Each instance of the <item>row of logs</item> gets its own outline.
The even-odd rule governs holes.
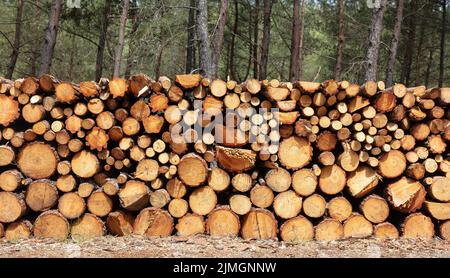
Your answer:
[[[71,238],[89,238],[108,234],[123,236],[132,234],[158,236],[207,234],[215,236],[240,236],[245,239],[279,239],[294,243],[313,239],[326,241],[357,237],[398,238],[431,238],[437,235],[450,240],[450,159],[447,145],[450,141],[450,88],[406,87],[400,83],[386,89],[383,82],[366,81],[362,86],[346,81],[304,82],[281,82],[277,80],[249,80],[242,82],[204,79],[198,74],[178,75],[172,80],[164,76],[154,80],[143,74],[136,74],[128,80],[119,79],[82,82],[78,84],[61,81],[50,75],[12,80],[0,79],[0,237],[15,240],[32,237]]]

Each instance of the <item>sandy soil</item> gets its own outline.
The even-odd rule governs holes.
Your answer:
[[[69,258],[104,257],[147,257],[151,258],[164,257],[172,258],[185,257],[247,258],[272,257],[282,258],[305,257],[309,258],[313,257],[368,257],[372,258],[389,257],[402,257],[406,258],[421,257],[450,257],[450,242],[437,239],[428,241],[403,239],[383,241],[372,239],[356,239],[333,242],[312,242],[296,245],[291,245],[276,241],[245,241],[241,239],[219,238],[213,238],[205,236],[199,236],[187,238],[183,237],[157,238],[129,237],[119,238],[108,236],[102,238],[79,242],[70,240],[63,242],[33,239],[12,243],[0,240],[0,257],[64,257]]]

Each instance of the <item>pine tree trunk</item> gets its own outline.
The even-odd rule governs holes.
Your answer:
[[[261,57],[259,71],[259,79],[262,80],[267,78],[267,68],[270,42],[271,16],[273,1],[269,0],[264,0],[264,11],[263,30],[263,34],[261,52]]]
[[[16,23],[15,32],[15,36],[12,54],[11,55],[6,76],[7,79],[12,79],[17,60],[19,54],[20,44],[21,35],[22,19],[23,8],[24,4],[24,0],[18,0],[17,3]]]
[[[253,50],[253,54],[252,52],[253,60],[253,76],[254,78],[258,78],[259,74],[259,65],[258,52],[259,44],[258,40],[259,36],[259,9],[260,3],[259,5],[259,0],[255,0],[254,22],[254,31]]]
[[[369,37],[369,46],[366,60],[367,66],[365,78],[367,80],[376,80],[377,76],[378,59],[379,53],[379,49],[381,34],[383,27],[383,19],[384,13],[386,6],[386,0],[381,0],[378,6],[373,8],[372,20]]]
[[[238,4],[237,0],[235,0],[234,3],[234,19],[233,28],[231,36],[230,51],[229,56],[230,54],[229,61],[229,65],[230,77],[234,80],[236,80],[236,75],[235,58],[234,60],[235,54],[235,41],[238,30],[239,17]]]
[[[344,0],[338,0],[338,39],[337,54],[337,58],[335,72],[335,80],[341,80],[342,67],[344,50],[345,36],[344,18],[345,6]],[[402,1],[404,0],[399,0]]]
[[[124,77],[125,75],[125,79],[129,79],[133,67],[135,63],[134,54],[135,56],[134,50],[135,52],[134,45],[134,36],[136,33],[140,25],[139,12],[135,2],[132,3],[133,6],[132,9],[134,9],[132,19],[132,26],[130,34],[130,40],[128,52],[127,56],[126,67]]]
[[[197,30],[199,39],[200,49],[199,53],[200,59],[200,65],[203,70],[206,77],[211,78],[213,75],[213,71],[211,57],[211,53],[209,37],[208,30],[208,6],[207,0],[199,0],[197,8],[198,9],[197,20]]]
[[[103,12],[102,22],[101,27],[97,49],[96,61],[96,65],[95,80],[99,81],[102,76],[103,66],[103,61],[104,53],[106,42],[106,36],[108,28],[109,22],[109,17],[111,1],[107,0],[105,0]]]
[[[188,36],[186,50],[187,48],[186,55],[186,61],[185,72],[188,73],[192,72],[195,66],[194,64],[195,56],[195,17],[196,13],[195,6],[195,0],[190,0],[190,5],[188,22],[187,29]]]
[[[445,63],[445,37],[447,25],[446,21],[447,15],[447,8],[446,3],[447,5],[447,0],[442,0],[442,19],[441,32],[440,53],[440,58],[439,79],[439,87],[443,86],[444,79]]]
[[[402,69],[400,78],[401,82],[408,86],[410,81],[411,70],[414,48],[415,50],[416,30],[416,26],[417,26],[415,18],[412,16],[410,16],[408,22],[408,27],[407,38],[405,46],[405,52],[402,65]],[[416,4],[413,0],[410,5],[409,12],[416,12]]]
[[[114,66],[113,77],[116,77],[115,78],[120,76],[120,69],[123,51],[125,40],[125,31],[126,23],[128,16],[128,12],[130,1],[131,0],[123,0],[123,5],[122,14],[120,18],[119,33],[118,45],[117,45],[115,53]]]
[[[289,79],[291,82],[295,81],[299,79],[299,70],[300,64],[299,66],[300,44],[300,20],[301,22],[300,15],[300,0],[294,0],[293,15],[293,25],[291,39],[291,55],[290,66]]]
[[[228,0],[221,0],[220,4],[219,17],[217,25],[217,28],[214,33],[215,33],[212,46],[212,58],[211,56],[212,64],[212,77],[217,78],[220,59],[220,56],[223,44],[225,26],[226,22],[228,7]]]
[[[48,26],[46,32],[45,39],[42,50],[41,57],[41,63],[39,73],[40,76],[46,73],[49,73],[53,56],[55,44],[56,44],[57,34],[60,17],[62,5],[61,0],[53,0],[49,17]]]
[[[393,83],[393,79],[395,64],[397,56],[398,45],[399,43],[400,37],[403,18],[404,0],[398,0],[397,7],[396,20],[394,28],[394,34],[391,43],[390,50],[390,54],[388,62],[387,70],[386,75],[386,85],[387,87],[391,87]]]

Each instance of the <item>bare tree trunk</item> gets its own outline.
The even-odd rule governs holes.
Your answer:
[[[230,54],[229,61],[229,65],[230,75],[233,80],[236,80],[236,76],[235,57],[235,41],[236,35],[238,31],[239,16],[238,9],[238,4],[237,0],[234,0],[234,20],[231,37]]]
[[[20,46],[21,31],[22,21],[22,16],[23,10],[24,0],[18,0],[17,3],[16,22],[15,33],[15,37],[13,46],[13,50],[11,55],[10,60],[7,71],[6,78],[11,79],[13,75],[16,63],[18,58]]]
[[[301,13],[300,18],[301,16],[300,27],[300,36],[299,55],[299,75],[298,79],[300,80],[302,78],[303,68],[302,64],[303,58],[303,51],[304,39],[305,19],[305,0],[302,0],[301,5]]]
[[[132,26],[131,31],[129,37],[130,37],[129,42],[130,40],[129,47],[127,57],[125,73],[124,72],[125,79],[127,79],[131,76],[131,72],[134,65],[136,61],[134,55],[135,47],[134,40],[135,42],[134,37],[139,27],[140,23],[138,7],[137,8],[136,2],[132,1]]]
[[[259,74],[259,62],[258,53],[259,43],[258,39],[259,35],[259,9],[260,3],[259,5],[259,0],[255,0],[255,9],[253,17],[254,17],[254,30],[253,51],[253,55],[252,53],[253,59],[253,76],[254,78],[258,78]]]
[[[188,34],[186,50],[186,64],[185,71],[186,73],[190,73],[194,68],[195,50],[195,16],[196,12],[195,5],[195,0],[190,0],[189,16],[188,20],[187,31]]]
[[[391,40],[390,52],[386,73],[386,86],[391,87],[393,83],[393,78],[395,66],[395,64],[397,56],[398,46],[400,38],[401,30],[403,19],[404,0],[398,0],[397,6],[396,19],[392,41]]]
[[[43,45],[41,57],[41,62],[39,74],[40,75],[47,73],[49,73],[51,66],[54,50],[56,42],[58,28],[60,17],[62,5],[61,0],[52,0],[51,10],[49,16],[48,26],[46,31],[44,44]]]
[[[199,0],[197,8],[198,8],[197,27],[198,34],[200,46],[200,54],[199,52],[200,60],[200,65],[204,72],[205,76],[209,78],[213,77],[213,70],[212,65],[210,44],[208,30],[208,13],[207,0]]]
[[[115,55],[114,64],[113,77],[119,77],[120,75],[120,70],[121,62],[123,51],[125,39],[125,31],[126,23],[128,16],[128,12],[130,0],[123,0],[123,7],[121,17],[120,16],[119,35],[118,44],[116,48]]]
[[[381,34],[383,27],[383,21],[384,13],[386,5],[386,0],[380,0],[379,5],[373,8],[372,20],[371,25],[369,37],[369,46],[366,59],[367,66],[365,80],[376,80],[377,76],[377,72],[379,51],[380,40]]]
[[[291,53],[290,66],[289,77],[290,81],[298,80],[299,74],[299,68],[300,40],[300,27],[301,29],[300,22],[300,0],[294,0],[293,13],[293,25],[291,39]]]
[[[430,48],[429,52],[429,56],[428,60],[427,67],[425,74],[425,86],[428,87],[432,64],[433,62],[433,56],[434,48]]]
[[[226,22],[228,7],[228,0],[221,0],[220,5],[219,16],[218,20],[217,27],[214,33],[214,37],[212,45],[213,49],[212,50],[212,57],[213,77],[216,78],[218,74],[218,68],[220,60],[220,56],[223,44],[224,32]]]
[[[270,40],[271,18],[271,14],[273,2],[272,0],[264,0],[264,9],[263,30],[263,34],[261,52],[261,57],[259,71],[259,79],[262,80],[267,78],[267,67],[269,50]]]
[[[338,7],[337,11],[338,17],[338,35],[337,56],[335,72],[335,78],[336,80],[340,80],[341,78],[343,59],[344,50],[345,38],[344,18],[345,6],[344,0],[338,0]],[[404,0],[399,0],[402,1]]]
[[[425,39],[425,34],[426,22],[430,17],[429,18],[428,6],[425,6],[426,11],[422,12],[421,17],[419,33],[419,39],[416,56],[415,63],[416,68],[415,69],[415,85],[418,86],[420,82],[421,76],[422,59],[424,41]]]
[[[402,64],[402,69],[400,79],[402,83],[405,83],[405,85],[409,85],[410,81],[411,69],[413,57],[413,53],[415,48],[416,30],[416,21],[414,17],[410,16],[408,20],[408,27],[407,40],[405,46],[405,52]],[[410,12],[414,13],[417,8],[416,2],[412,1],[409,8]]]
[[[109,0],[105,0],[104,2],[104,6],[101,25],[101,28],[99,36],[97,51],[96,61],[96,65],[95,80],[99,81],[102,76],[103,66],[103,61],[104,53],[106,42],[106,38],[107,30],[109,25],[109,21],[110,5],[111,5]]]
[[[447,10],[446,3],[447,5],[447,0],[441,0],[442,6],[442,21],[441,32],[440,53],[440,60],[439,81],[439,87],[442,87],[444,82],[445,61],[445,35],[447,26],[446,24]]]

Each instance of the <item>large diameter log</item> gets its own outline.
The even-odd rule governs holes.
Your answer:
[[[340,221],[334,219],[328,218],[326,218],[318,224],[315,228],[315,239],[319,241],[333,241],[342,239],[344,236],[344,230],[343,226]]]
[[[245,149],[229,148],[220,146],[216,146],[216,157],[217,161],[222,168],[227,170],[231,172],[240,172],[249,170],[253,168],[255,164],[256,160],[256,154],[254,151]]]
[[[441,220],[449,220],[450,218],[450,203],[442,203],[426,201],[425,203],[425,207],[429,213],[434,219]]]
[[[371,236],[373,233],[373,226],[371,222],[370,222],[363,216],[355,213],[347,219],[344,223],[344,238],[363,238]]]
[[[86,206],[84,199],[80,197],[77,193],[71,192],[69,192],[60,197],[58,203],[58,210],[65,218],[70,219],[74,219],[78,218],[85,212]]]
[[[265,177],[266,184],[274,191],[277,192],[283,192],[287,190],[288,190],[291,185],[291,177],[290,173],[286,170],[282,168],[278,168],[268,171]]]
[[[126,213],[122,211],[115,211],[110,213],[109,212],[106,222],[107,228],[110,233],[117,236],[125,236],[129,235],[133,233],[133,224],[134,220],[131,214],[130,213]]]
[[[133,227],[133,233],[139,235],[143,235],[151,237],[156,236],[169,236],[173,233],[174,224],[173,219],[167,211],[161,209],[151,208],[146,208],[141,210],[134,222]]]
[[[314,228],[311,222],[305,217],[301,216],[297,216],[286,221],[281,225],[280,230],[280,236],[283,241],[290,243],[299,243],[312,240],[314,237]]]
[[[212,236],[223,237],[237,237],[239,233],[240,227],[240,223],[239,218],[229,207],[223,206],[215,209],[209,214],[206,223],[206,230],[208,234]]]
[[[415,211],[421,208],[423,203],[425,199],[426,192],[423,186],[420,182],[404,177],[400,178],[402,179],[388,185],[386,190],[387,198],[390,203],[394,209],[404,213],[410,213]]]
[[[380,159],[379,162],[379,169],[380,173],[383,177],[390,178],[394,178],[398,177],[403,174],[406,168],[406,160],[405,156],[401,151],[395,150],[391,150],[383,155]]]
[[[413,213],[406,217],[402,225],[402,236],[405,238],[413,238],[432,239],[435,233],[434,226],[432,219],[420,213]]]
[[[379,178],[376,172],[372,168],[364,166],[360,166],[356,171],[350,173],[347,182],[347,186],[350,193],[353,197],[358,198],[365,196],[371,192],[375,189],[379,182]]]
[[[71,235],[72,239],[77,240],[85,240],[89,239],[103,236],[106,234],[106,230],[104,222],[100,218],[93,214],[85,213],[82,217],[77,219],[72,225],[71,230]]]
[[[0,223],[11,223],[17,220],[22,216],[23,216],[26,210],[26,204],[22,197],[14,193],[10,192],[0,192],[0,204],[2,204],[0,207]]]
[[[241,231],[241,235],[244,240],[251,239],[275,239],[277,236],[277,221],[274,216],[270,211],[263,209],[252,209],[248,214],[244,216]]]
[[[336,165],[327,166],[322,169],[319,179],[319,186],[322,192],[329,195],[333,195],[338,193],[342,191],[346,184],[346,174],[343,169]]]
[[[280,163],[286,167],[287,169],[291,169],[295,170],[303,167],[307,165],[310,161],[312,157],[312,148],[308,140],[301,137],[293,136],[284,140],[280,143],[278,155]]]
[[[33,227],[33,233],[35,237],[40,238],[51,238],[59,240],[64,240],[69,236],[70,227],[68,221],[58,212],[54,210],[50,210],[42,213],[37,217]]]
[[[201,75],[197,74],[184,74],[182,75],[176,75],[176,79],[175,80],[179,85],[185,89],[191,89],[196,87],[200,85],[201,77],[202,79]]]
[[[201,234],[205,233],[205,223],[203,217],[203,216],[195,214],[187,214],[177,220],[179,221],[178,222],[175,227],[179,236],[192,236],[197,234]]]
[[[140,161],[136,167],[136,170],[134,175],[135,177],[136,178],[141,180],[150,182],[155,180],[158,176],[159,172],[159,164],[156,160],[150,159],[144,159]]]
[[[31,182],[28,187],[25,196],[25,200],[28,207],[35,211],[43,211],[51,209],[58,201],[58,191],[53,181],[43,179]]]
[[[178,170],[177,169],[178,176],[182,182],[188,186],[195,187],[199,186],[205,182],[208,177],[208,168],[206,163],[204,159],[197,155],[192,153],[183,156],[177,166]]]
[[[40,179],[47,178],[51,176],[55,173],[57,167],[58,159],[57,155],[55,151],[51,146],[41,142],[34,142],[36,143],[31,143],[22,148],[18,155],[17,162],[18,166],[22,173],[29,177],[33,179]]]
[[[99,168],[99,161],[97,157],[92,153],[84,150],[74,155],[71,162],[72,170],[76,175],[82,178],[88,178],[92,177],[98,172]]]
[[[124,187],[119,190],[118,196],[122,207],[130,211],[138,211],[142,209],[148,205],[149,201],[149,195],[150,191],[148,187],[145,183],[135,180],[131,180],[126,183]]]
[[[8,126],[17,119],[20,115],[18,102],[11,97],[9,97],[1,93],[0,98],[0,124],[6,127]]]
[[[9,224],[5,231],[5,237],[7,241],[17,241],[27,239],[31,237],[32,236],[32,232],[33,226],[30,221],[26,220],[20,220]],[[0,233],[1,235],[1,230]]]

